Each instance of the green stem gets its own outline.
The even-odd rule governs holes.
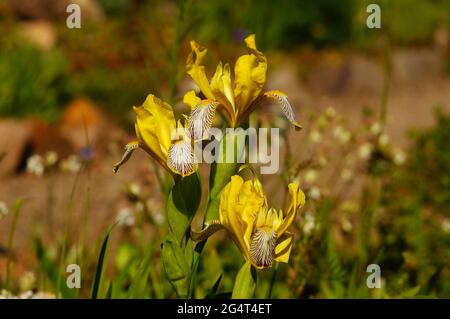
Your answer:
[[[172,48],[171,56],[170,77],[170,86],[169,99],[172,104],[175,100],[176,90],[176,86],[178,74],[177,69],[178,62],[179,50],[181,39],[181,33],[180,31],[181,27],[181,23],[183,19],[184,13],[184,1],[182,0],[177,1],[178,7],[178,12],[176,20],[174,42]]]
[[[386,43],[385,54],[385,58],[384,75],[382,95],[381,97],[380,106],[379,120],[383,128],[385,127],[386,121],[388,105],[388,100],[390,89],[391,76],[392,70],[391,45],[390,36],[387,34],[385,39]]]
[[[279,263],[275,263],[274,267],[273,268],[272,274],[269,286],[266,296],[266,299],[270,299],[272,294],[274,283],[275,285],[276,278],[278,271]]]
[[[62,274],[64,271],[63,267],[64,267],[65,258],[67,247],[68,238],[71,225],[73,201],[77,184],[80,176],[80,174],[84,167],[77,171],[72,187],[68,205],[65,214],[65,226],[63,235],[63,239],[61,253],[60,258],[59,269],[58,267],[60,273],[57,280],[56,291],[58,295],[59,293],[61,282]]]
[[[8,239],[7,250],[8,253],[7,258],[6,280],[7,287],[11,290],[11,278],[12,256],[12,251],[13,241],[17,223],[19,212],[23,202],[21,199],[17,199],[15,203],[13,210],[13,219],[11,225]]]

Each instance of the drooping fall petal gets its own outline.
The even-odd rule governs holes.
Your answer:
[[[298,130],[302,129],[302,127],[296,120],[296,118],[292,108],[289,102],[286,94],[278,90],[273,90],[264,93],[264,96],[273,99],[280,105],[283,112],[286,117],[291,124],[294,125],[295,129]]]
[[[275,253],[274,260],[278,261],[279,262],[287,263],[289,260],[293,242],[293,235],[287,232],[285,232],[282,236],[278,238],[276,247],[275,248]]]

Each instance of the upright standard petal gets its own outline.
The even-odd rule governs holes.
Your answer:
[[[205,96],[209,99],[214,99],[208,79],[206,75],[204,66],[202,65],[202,61],[207,52],[207,48],[203,47],[194,41],[190,41],[191,48],[191,52],[188,57],[186,64],[187,72],[191,77]]]
[[[287,232],[285,232],[282,236],[278,238],[277,243],[275,247],[275,252],[274,260],[278,261],[279,262],[287,263],[289,261],[290,253],[292,248],[293,240],[293,235]]]
[[[289,188],[289,192],[291,196],[291,203],[289,208],[288,208],[286,216],[284,216],[283,220],[279,226],[276,230],[278,236],[281,236],[287,229],[291,224],[294,220],[296,215],[297,209],[301,208],[305,203],[305,195],[297,183],[290,183],[288,187]]]
[[[230,67],[228,63],[223,66],[221,62],[220,62],[217,67],[216,71],[212,79],[210,84],[211,90],[214,95],[216,100],[220,102],[223,107],[225,112],[225,116],[230,123],[231,126],[234,126],[236,120],[235,115],[235,106],[234,95],[231,84],[231,76]]]
[[[248,49],[248,54],[239,57],[235,65],[235,87],[234,92],[237,111],[240,114],[244,113],[246,108],[259,96],[266,81],[267,61],[266,57],[261,52],[257,50],[255,42],[255,35],[250,35],[245,39]]]
[[[152,113],[143,106],[135,107],[134,108],[136,115],[135,129],[137,138],[140,142],[140,146],[146,151],[153,157],[158,160],[162,160],[165,162],[166,155],[163,151],[160,145],[159,139],[157,133],[156,135],[157,127],[156,120]]]
[[[227,229],[232,238],[246,259],[249,260],[249,247],[244,239],[244,233],[245,231],[242,226],[242,221],[239,216],[240,212],[236,209],[236,204],[239,200],[239,195],[244,181],[239,175],[235,175],[231,177],[231,181],[226,185],[222,192],[220,201],[219,214],[220,221]]]

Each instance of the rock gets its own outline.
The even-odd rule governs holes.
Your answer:
[[[346,62],[344,68],[347,68],[348,76],[346,86],[346,90],[353,93],[359,93],[363,92],[368,93],[380,94],[382,90],[384,77],[383,72],[383,66],[375,61],[375,59],[360,55],[352,55]]]
[[[104,21],[104,14],[100,5],[94,0],[32,0],[21,1],[13,0],[6,0],[7,9],[20,18],[30,20],[36,19],[55,20],[66,19],[67,15],[66,9],[69,4],[78,4],[80,7],[82,15],[82,23],[87,20],[92,21]]]
[[[427,48],[408,48],[406,49],[398,49],[393,55],[393,77],[396,82],[403,83],[411,83],[420,80],[434,78],[440,76],[443,72],[445,63],[443,57],[435,50]]]
[[[30,153],[32,132],[29,123],[21,121],[11,120],[0,120],[0,136],[3,136],[0,140],[0,176],[5,176],[13,174],[21,169],[21,166],[25,166],[27,155]]]
[[[24,22],[19,25],[20,32],[26,40],[34,44],[41,49],[46,50],[51,49],[54,45],[56,41],[57,34],[55,28],[53,24],[47,21],[43,20],[37,20],[39,21]]]
[[[73,150],[70,143],[65,139],[61,135],[58,129],[55,125],[45,123],[39,120],[31,119],[29,123],[32,133],[31,142],[33,153],[42,155],[49,151],[53,151],[57,153],[60,158],[73,154]]]
[[[107,144],[111,137],[119,131],[122,132],[109,117],[109,116],[97,107],[90,99],[83,97],[79,97],[69,103],[64,112],[58,125],[60,134],[68,141],[69,141],[75,151],[80,152],[86,147],[87,139],[86,133],[88,133],[89,143],[97,151],[103,151],[109,148]]]
[[[346,55],[335,53],[323,53],[324,57],[316,65],[312,67],[308,79],[309,85],[316,91],[329,94],[340,94],[345,92],[358,93],[367,93],[378,94],[381,92],[383,80],[383,70],[382,65],[378,64],[375,59],[361,55],[351,54],[353,55]]]

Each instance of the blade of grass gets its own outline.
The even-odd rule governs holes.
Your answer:
[[[68,241],[68,238],[71,225],[73,205],[73,201],[76,189],[81,172],[84,167],[82,167],[76,174],[74,181],[72,185],[71,193],[70,195],[68,204],[65,213],[65,226],[64,230],[62,246],[61,251],[59,267],[60,275],[58,276],[58,280],[62,279],[62,274],[64,271],[64,266]],[[62,285],[59,281],[56,286],[58,288]]]
[[[115,225],[115,223],[107,232],[104,238],[97,263],[96,270],[92,287],[91,294],[91,299],[97,299],[98,295],[99,289],[102,283],[102,277],[104,268],[104,264],[106,257],[107,249],[110,235],[112,230]]]
[[[22,199],[17,199],[14,205],[13,210],[13,217],[9,233],[7,248],[7,253],[8,251],[7,257],[6,278],[6,284],[9,289],[11,289],[11,278],[12,256],[12,251],[13,241],[19,214],[23,201]]]
[[[40,266],[42,269],[45,276],[45,280],[49,279],[51,283],[55,286],[57,291],[61,293],[62,297],[70,299],[77,297],[77,291],[69,288],[65,285],[58,286],[62,281],[61,275],[57,266],[48,255],[44,246],[41,241],[37,238],[34,243],[36,256]]]
[[[219,287],[221,280],[223,276],[223,274],[220,274],[220,275],[211,289],[206,296],[205,299],[211,299],[216,297],[217,291]]]

